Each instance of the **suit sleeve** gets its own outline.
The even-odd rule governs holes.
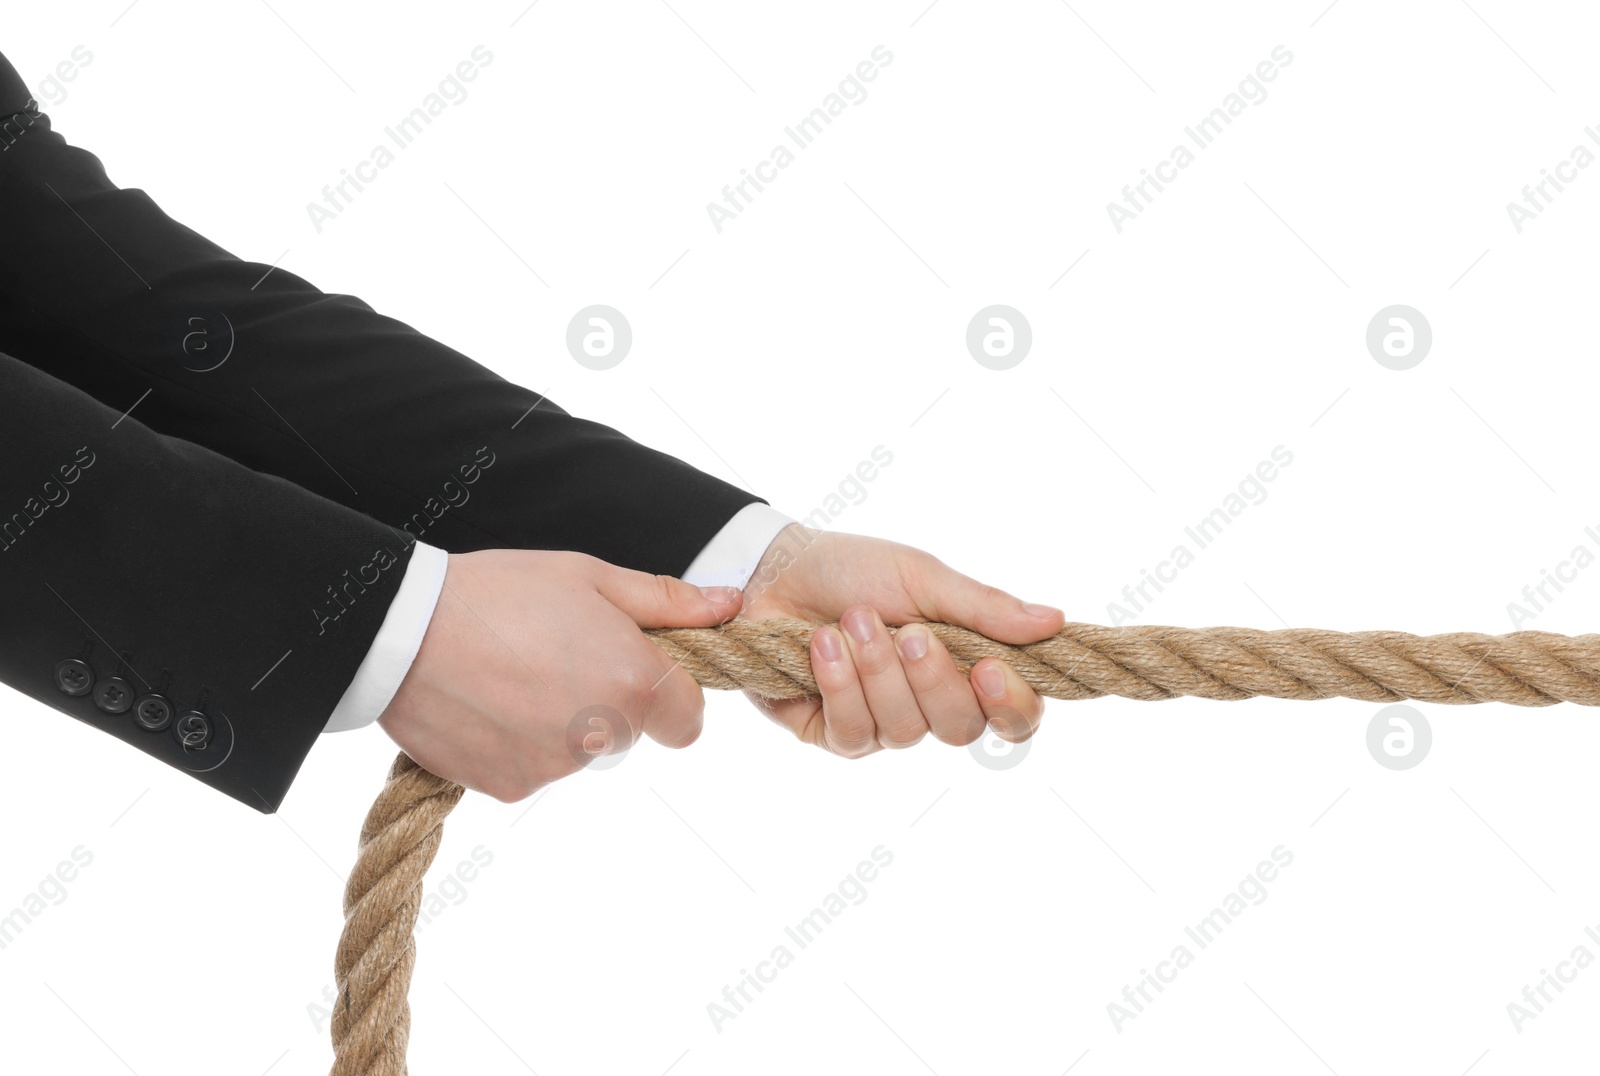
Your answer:
[[[735,512],[760,499],[601,424],[581,419],[351,296],[324,293],[284,269],[239,259],[166,215],[142,190],[117,188],[96,156],[67,142],[36,109],[24,108],[26,92],[17,79],[5,101],[5,65],[0,65],[0,115],[9,131],[0,141],[0,201],[6,209],[6,241],[0,245],[0,348],[120,409],[150,390],[138,413],[152,428],[207,446],[258,471],[276,474],[452,553],[491,547],[571,549],[639,570],[679,575]]]
[[[276,811],[309,749],[368,651],[416,547],[401,532],[277,477],[260,474],[201,446],[162,435],[30,365],[0,353],[0,612],[0,679],[16,690],[119,739],[264,813]]]

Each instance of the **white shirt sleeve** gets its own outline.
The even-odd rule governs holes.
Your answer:
[[[417,654],[441,592],[448,561],[448,553],[418,541],[397,592],[367,654],[325,726],[324,732],[346,731],[370,725],[388,707]],[[796,521],[760,502],[749,504],[736,513],[699,553],[681,578],[695,586],[745,586],[774,538],[785,526]]]
[[[360,728],[373,723],[387,707],[412,664],[429,625],[441,591],[448,562],[447,552],[417,541],[397,593],[368,652],[322,731],[335,732]]]
[[[701,551],[681,576],[684,581],[697,586],[732,586],[742,589],[748,582],[770,544],[782,529],[796,521],[763,503],[756,502],[748,505],[735,514]]]

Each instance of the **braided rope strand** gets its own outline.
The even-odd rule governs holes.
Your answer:
[[[965,674],[985,656],[1005,660],[1039,695],[1075,701],[1113,695],[1150,701],[1186,696],[1232,701],[1260,696],[1304,700],[1344,697],[1372,702],[1415,700],[1445,704],[1503,703],[1522,706],[1600,705],[1600,635],[1567,636],[1527,630],[1498,636],[1466,632],[1424,636],[1392,631],[1341,632],[1318,629],[1190,628],[1070,624],[1045,641],[1014,647],[951,624],[927,624]],[[415,961],[414,931],[426,871],[439,849],[443,821],[462,796],[463,787],[430,774],[402,752],[363,826],[357,862],[345,889],[345,926],[334,962],[339,996],[331,1026],[336,1057],[332,1076],[405,1076],[410,1017],[407,994]],[[646,633],[691,677],[705,688],[748,691],[777,700],[818,695],[809,660],[810,638],[819,625],[797,620],[734,621],[714,629],[657,629]]]
[[[356,865],[347,882],[344,897],[345,923],[335,957],[335,978],[338,994],[330,1027],[336,1057],[332,1076],[405,1076],[411,1012],[407,998],[415,958],[414,930],[421,902],[423,879],[442,839],[442,823],[464,793],[462,786],[434,776],[402,752],[392,765],[387,782],[364,822]]]
[[[1562,702],[1600,706],[1600,635],[1566,636],[1529,630],[1498,636],[1470,632],[1422,636],[1393,631],[1341,632],[1318,629],[1192,628],[1069,624],[1049,640],[1013,647],[952,624],[926,624],[951,654],[963,674],[985,656],[1005,660],[1039,695],[1078,701],[1112,694],[1146,701],[1185,696],[1232,700],[1261,696],[1290,699],[1350,698],[1381,703],[1407,699],[1446,704],[1493,702],[1537,707]],[[717,629],[659,629],[647,633],[700,684],[710,688],[747,690],[777,700],[817,695],[809,663],[809,642],[818,625],[796,620],[733,621]]]

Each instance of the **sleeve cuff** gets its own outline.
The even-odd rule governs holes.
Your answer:
[[[764,503],[754,502],[739,510],[705,546],[681,576],[684,581],[697,586],[730,586],[744,588],[758,566],[769,545],[784,527],[796,521]]]
[[[413,662],[431,620],[444,581],[449,554],[419,541],[415,547],[396,595],[369,650],[322,732],[346,731],[370,725],[386,709]]]

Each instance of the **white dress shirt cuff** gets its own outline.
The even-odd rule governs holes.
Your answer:
[[[449,554],[419,541],[415,546],[396,595],[367,654],[325,726],[324,732],[346,731],[370,725],[386,709],[411,666],[430,623],[444,581]]]
[[[784,527],[796,521],[763,503],[758,502],[747,505],[735,514],[699,553],[680,578],[696,586],[722,586],[745,587],[772,541]]]

